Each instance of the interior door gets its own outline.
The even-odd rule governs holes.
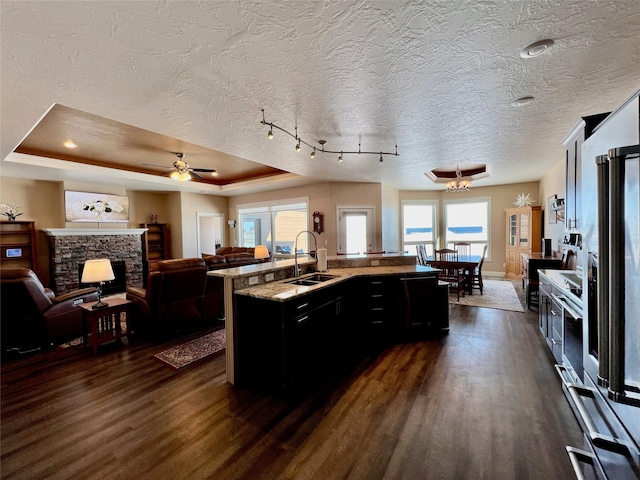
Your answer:
[[[338,227],[338,245],[337,252],[340,254],[361,254],[375,250],[375,207],[337,207]]]
[[[216,249],[220,246],[224,245],[224,215],[217,213],[203,213],[197,212],[197,227],[198,249],[197,255],[200,256],[204,253],[207,254],[215,254]]]

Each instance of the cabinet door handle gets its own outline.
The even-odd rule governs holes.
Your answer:
[[[382,281],[371,281],[371,285],[381,285],[382,283]]]
[[[563,343],[560,341],[558,341],[554,339],[551,340],[554,345],[560,345]]]
[[[308,320],[309,318],[309,317],[307,314],[306,316],[299,318],[297,321],[298,324],[302,323]]]
[[[299,310],[306,308],[308,305],[308,303],[304,303],[304,304],[299,305],[296,307],[298,311]]]

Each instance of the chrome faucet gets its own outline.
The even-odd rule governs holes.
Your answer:
[[[301,234],[306,233],[311,234],[314,239],[316,256],[315,258],[316,266],[317,268],[318,257],[317,259],[318,253],[318,249],[317,238],[313,232],[304,230],[298,233],[295,240],[294,249],[294,263],[295,261],[294,270],[294,277],[299,277],[298,255],[297,243],[298,239]],[[309,252],[304,254],[309,255]]]

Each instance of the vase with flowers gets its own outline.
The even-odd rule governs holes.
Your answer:
[[[9,221],[15,221],[17,216],[19,216],[23,214],[18,211],[20,207],[17,205],[12,203],[10,204],[0,204],[0,207],[6,209],[4,210],[6,211],[1,213],[7,217]]]

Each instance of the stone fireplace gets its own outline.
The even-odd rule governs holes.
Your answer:
[[[125,266],[126,286],[143,287],[143,267],[142,244],[141,235],[146,229],[45,229],[45,233],[49,236],[49,254],[51,278],[51,288],[59,295],[78,289],[80,283],[79,272],[79,265],[90,259],[107,258],[114,262],[123,261]]]

